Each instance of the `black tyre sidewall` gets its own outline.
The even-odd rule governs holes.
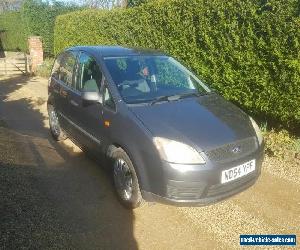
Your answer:
[[[137,175],[134,167],[132,162],[129,157],[124,150],[123,150],[119,148],[112,153],[112,163],[114,168],[115,161],[118,159],[123,159],[127,164],[131,172],[133,184],[132,185],[133,190],[132,191],[132,196],[130,200],[124,200],[119,194],[115,183],[114,181],[115,191],[117,194],[118,198],[123,205],[127,208],[136,208],[140,206],[142,204],[143,200],[141,194]]]
[[[66,139],[66,135],[65,134],[62,130],[59,124],[58,123],[59,132],[58,134],[54,133],[52,127],[51,128],[50,117],[50,113],[51,111],[55,111],[56,113],[54,106],[50,105],[48,105],[48,109],[49,125],[51,134],[53,138],[57,141],[65,140]]]

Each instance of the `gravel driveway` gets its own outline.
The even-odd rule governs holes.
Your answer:
[[[239,234],[296,234],[300,237],[300,162],[296,160],[291,171],[285,165],[271,158],[267,158],[263,167],[262,174],[256,185],[244,192],[226,201],[206,207],[180,208],[157,204],[149,204],[137,210],[129,211],[120,206],[114,195],[109,171],[104,167],[104,163],[95,162],[87,157],[72,143],[68,140],[62,143],[54,142],[49,134],[46,110],[47,84],[46,79],[16,76],[9,78],[0,78],[0,227],[0,249],[122,249],[239,249]]]

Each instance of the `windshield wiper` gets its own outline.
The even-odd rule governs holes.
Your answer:
[[[151,99],[135,99],[133,100],[126,100],[124,101],[128,104],[135,104],[148,103],[153,100]]]
[[[180,99],[180,96],[178,95],[173,95],[167,96],[167,95],[165,96],[160,96],[154,99],[150,104],[150,105],[154,105],[156,103],[164,101],[169,101],[167,102]]]
[[[197,92],[193,92],[189,93],[179,94],[167,96],[160,96],[154,99],[150,104],[151,105],[152,105],[159,102],[166,101],[172,101],[181,99],[186,98],[193,96],[197,97],[202,96],[208,94],[208,92],[199,93]]]
[[[188,93],[180,95],[180,99],[182,99],[188,97],[194,96],[197,97],[207,95],[211,92],[200,92],[202,93],[198,92],[191,92],[193,93]]]
[[[188,98],[186,97],[196,96],[197,97],[202,95],[205,93],[201,93],[194,92],[190,93],[186,93],[182,94],[179,95],[179,99]]]

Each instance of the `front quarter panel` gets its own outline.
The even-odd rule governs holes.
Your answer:
[[[160,184],[159,180],[162,176],[162,171],[159,169],[161,164],[159,155],[153,143],[152,135],[148,129],[136,117],[122,101],[119,101],[116,113],[105,111],[104,114],[105,120],[109,121],[110,125],[107,129],[107,137],[108,139],[105,146],[105,151],[108,152],[111,145],[123,148],[129,156],[135,167],[138,176],[141,189],[146,191],[150,191],[151,186],[150,180],[157,180]],[[146,164],[151,160],[151,165]]]

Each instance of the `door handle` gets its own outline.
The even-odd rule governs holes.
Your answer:
[[[76,101],[72,100],[70,100],[71,105],[75,106],[76,107],[80,106],[79,105]]]

